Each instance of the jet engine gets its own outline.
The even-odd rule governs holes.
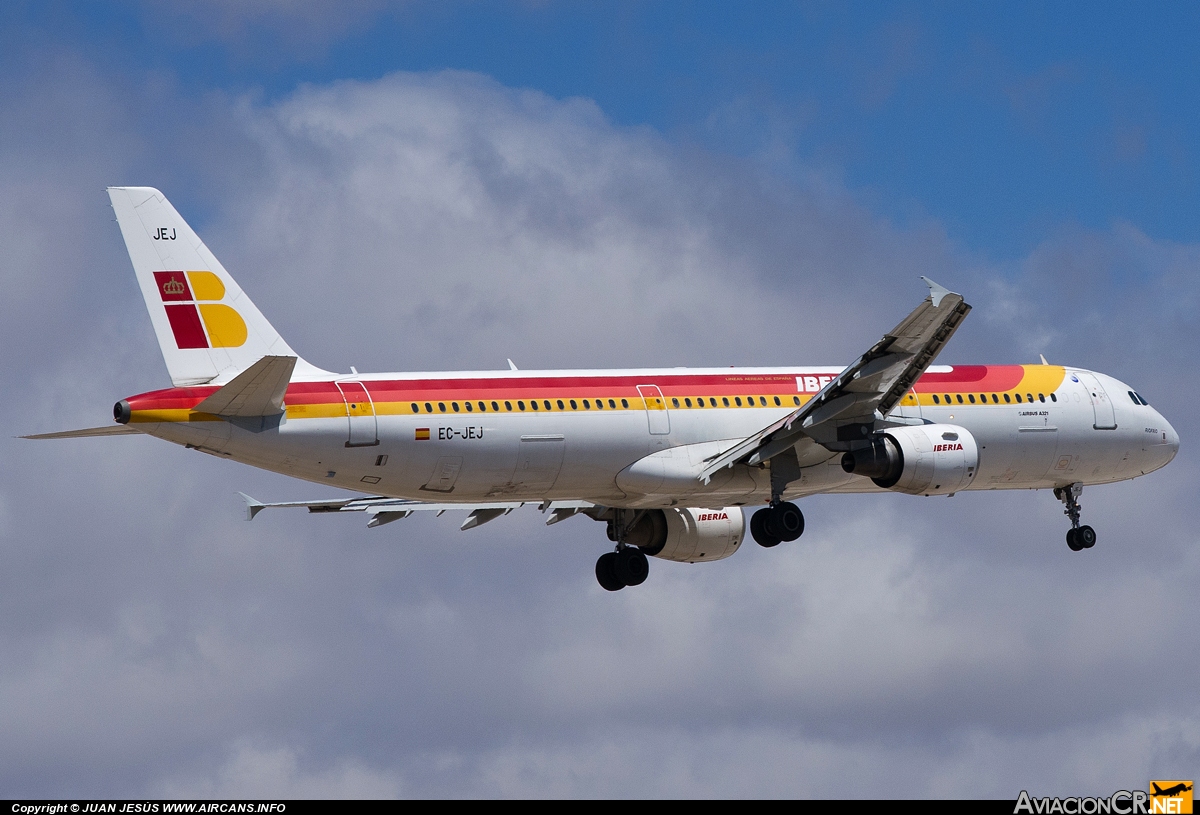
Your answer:
[[[869,446],[845,453],[840,464],[845,472],[870,478],[879,487],[909,494],[934,495],[950,494],[969,486],[977,473],[979,460],[978,445],[970,433],[963,427],[946,424],[931,424],[891,429],[872,438]]]
[[[740,506],[720,509],[684,508],[654,509],[645,511],[634,525],[626,530],[625,542],[640,548],[647,555],[679,562],[697,562],[718,560],[733,555],[744,538],[744,514]]]

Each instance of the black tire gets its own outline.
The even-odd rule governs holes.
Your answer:
[[[780,543],[781,539],[773,535],[766,522],[770,513],[770,509],[760,509],[751,516],[750,523],[750,527],[751,535],[758,544],[766,548],[774,547]]]
[[[615,552],[609,552],[601,555],[596,564],[596,578],[601,587],[610,592],[622,589],[626,586],[618,577],[615,570],[617,556]]]
[[[771,508],[766,521],[767,530],[782,541],[791,542],[799,538],[803,533],[805,524],[803,514],[795,504],[790,502],[783,502]]]
[[[637,586],[644,582],[648,575],[648,560],[645,554],[636,548],[627,546],[615,553],[614,572],[617,579],[627,586]]]
[[[1066,537],[1067,545],[1071,550],[1076,552],[1080,551],[1085,547],[1078,541],[1078,529],[1073,528],[1067,531]]]
[[[1090,549],[1095,545],[1097,536],[1093,528],[1086,525],[1079,527],[1076,531],[1076,540],[1083,549]]]

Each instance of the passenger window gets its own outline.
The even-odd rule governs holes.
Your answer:
[[[681,406],[677,397],[672,397],[672,405],[674,408],[678,408]]]
[[[497,412],[499,411],[499,407],[497,402],[493,401],[491,404],[492,410]]]
[[[590,410],[590,400],[586,399],[583,400],[583,405],[585,410]]]
[[[439,411],[445,413],[446,411],[446,407],[444,402],[439,402],[438,405]]]
[[[1005,393],[1004,395],[1004,399],[1005,403],[1011,403],[1011,399],[1009,394]]]
[[[452,402],[452,408],[454,412],[459,412],[459,403],[455,401],[456,402]]]
[[[530,404],[531,408],[535,411],[539,409],[539,406],[537,400],[531,400]]]
[[[621,402],[622,407],[627,409],[629,407],[628,400],[622,397]],[[610,400],[610,406],[614,406],[612,400]]]
[[[993,403],[997,403],[998,405],[999,399],[999,398],[997,394],[993,393],[992,395],[992,399]]]
[[[1046,399],[1045,400],[1045,395],[1039,392],[1038,397],[1039,402],[1045,403]]]
[[[562,400],[557,400],[557,406],[559,410],[563,410],[564,408],[564,404]]]
[[[547,410],[551,410],[551,403],[547,400],[543,400],[543,404],[545,409]],[[560,406],[561,408],[561,404],[560,402]]]
[[[686,407],[691,408],[692,406],[692,400],[689,398],[685,398],[685,403]]]
[[[576,410],[577,408],[577,404],[575,400],[570,400],[570,406],[572,410]]]
[[[511,402],[506,400],[504,403],[505,407],[505,410],[511,412],[512,408],[512,406]]]
[[[411,411],[414,413],[419,413],[419,408],[418,404],[412,402],[411,407]]]
[[[467,412],[473,412],[473,408],[472,404],[468,401],[464,403],[466,408]],[[457,411],[457,403],[455,403],[455,408]]]
[[[601,409],[601,411],[604,407],[604,404],[602,399],[597,399],[595,404],[597,409]]]
[[[793,396],[793,400],[794,404],[798,406],[800,404],[800,400],[798,396]]]
[[[740,395],[739,397],[735,397],[735,404],[739,407],[743,406],[742,405],[742,401]]]
[[[729,401],[728,397],[722,397],[722,402],[725,407],[729,407]]]
[[[608,401],[608,405],[610,409],[615,409],[616,405],[613,399],[609,399]],[[625,400],[622,400],[623,403],[625,403]],[[626,405],[627,407],[627,402]]]
[[[765,396],[760,396],[759,398],[759,402],[761,406],[765,406],[767,405],[767,401]]]
[[[1027,393],[1026,396],[1026,401],[1029,403],[1033,403],[1034,399],[1032,395]]]
[[[781,406],[781,401],[779,397],[775,395],[774,400],[774,402],[776,406]]]
[[[933,393],[932,397],[935,404],[940,404],[940,400],[938,395]]]
[[[430,403],[424,403],[424,408],[426,412],[432,412],[432,407]]]
[[[523,400],[518,400],[517,404],[520,411],[524,411],[526,409]]]
[[[956,394],[957,401],[959,404],[963,404],[964,402],[963,398],[961,394]]]
[[[1057,398],[1055,394],[1053,393],[1049,395],[1052,402],[1057,402]]]
[[[975,404],[976,400],[974,394],[970,394],[968,397],[969,401],[971,404]]]
[[[1017,403],[1022,403],[1022,398],[1021,394],[1018,393],[1014,395]]]

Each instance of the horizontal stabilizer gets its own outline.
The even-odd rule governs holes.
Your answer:
[[[292,356],[264,356],[214,393],[195,406],[194,410],[224,417],[256,417],[276,415],[284,411],[283,399],[298,358]]]
[[[22,436],[19,438],[40,440],[45,439],[59,439],[93,437],[139,434],[139,431],[127,425],[114,425],[92,428]]]

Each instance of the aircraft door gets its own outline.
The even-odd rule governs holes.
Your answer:
[[[1115,429],[1117,425],[1113,406],[1098,378],[1090,373],[1080,371],[1076,374],[1088,393],[1094,412],[1094,429]]]
[[[343,381],[335,383],[341,392],[345,403],[348,421],[348,439],[345,446],[350,447],[378,445],[377,420],[372,400],[364,385],[357,381]]]
[[[915,392],[910,389],[893,409],[889,415],[903,419],[921,419],[922,415],[920,405],[915,396]]]
[[[649,433],[653,435],[665,435],[670,433],[670,421],[665,399],[657,385],[638,385],[637,389],[644,402],[647,414]]]
[[[565,437],[560,434],[546,434],[544,435],[524,435],[520,437],[517,462],[511,481],[522,492],[540,492],[550,489],[558,477],[563,461],[565,450]]]

